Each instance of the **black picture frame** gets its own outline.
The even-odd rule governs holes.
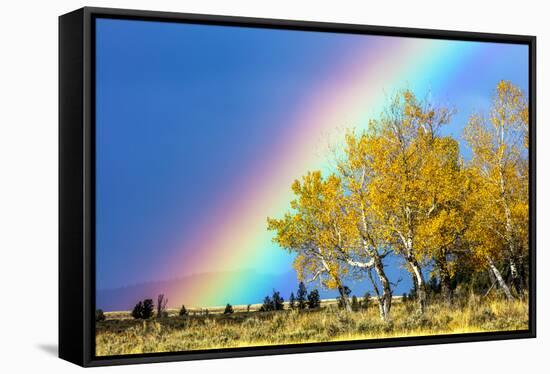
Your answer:
[[[536,337],[536,152],[536,37],[531,36],[389,27],[288,20],[284,20],[150,11],[85,7],[59,17],[59,357],[81,366],[98,366],[188,360],[361,349],[526,338]],[[124,19],[155,20],[155,21],[284,29],[441,39],[523,44],[529,46],[529,186],[530,280],[529,331],[483,333],[380,339],[364,341],[298,344],[275,346],[98,357],[94,355],[95,265],[94,247],[95,197],[94,99],[95,95],[94,78],[94,20],[98,17]]]

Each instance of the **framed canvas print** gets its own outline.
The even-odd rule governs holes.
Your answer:
[[[95,8],[85,8],[60,16],[59,94],[60,111],[59,356],[82,366],[90,366],[535,337],[535,37],[524,36]]]

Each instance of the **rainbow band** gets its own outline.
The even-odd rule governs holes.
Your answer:
[[[365,129],[369,119],[379,114],[386,97],[398,89],[409,86],[421,91],[444,86],[454,69],[473,54],[480,43],[443,41],[423,39],[387,37],[370,37],[370,42],[360,52],[356,61],[345,63],[348,68],[336,67],[332,76],[322,78],[309,96],[304,98],[303,111],[289,118],[290,125],[282,127],[283,135],[268,149],[269,159],[260,159],[243,180],[243,186],[237,195],[226,196],[213,214],[211,222],[202,229],[196,231],[193,237],[184,239],[180,244],[181,248],[193,248],[193,255],[182,256],[172,261],[170,273],[177,273],[179,268],[210,270],[206,280],[196,284],[187,284],[176,290],[167,290],[171,305],[207,306],[222,305],[227,302],[241,303],[250,287],[254,287],[254,272],[248,277],[234,277],[232,270],[259,268],[269,270],[270,264],[281,262],[291,263],[291,257],[271,242],[272,233],[266,231],[266,220],[268,216],[280,217],[288,208],[291,198],[290,183],[308,170],[318,169],[327,170],[330,151],[326,143],[322,145],[322,139],[332,139],[334,145],[341,141],[346,127]]]

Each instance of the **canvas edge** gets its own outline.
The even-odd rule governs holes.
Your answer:
[[[83,124],[82,120],[84,87],[83,82],[83,71],[84,57],[82,48],[83,40],[83,28],[84,11],[80,9],[59,17],[59,99],[59,161],[59,232],[58,263],[59,267],[58,302],[59,307],[58,320],[58,353],[60,358],[80,365],[84,364],[85,335],[84,314],[86,295],[84,291],[84,238],[83,225],[85,221],[83,213],[83,142]]]

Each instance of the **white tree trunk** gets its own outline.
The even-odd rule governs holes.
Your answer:
[[[414,255],[412,239],[409,234],[407,241],[406,239],[405,246],[406,254],[405,258],[409,265],[413,273],[413,277],[415,281],[416,287],[418,307],[418,310],[422,315],[425,311],[426,305],[426,301],[425,282],[423,276],[421,267]]]
[[[505,295],[508,300],[511,300],[513,297],[509,288],[498,269],[495,265],[493,261],[490,257],[487,257],[488,262],[490,270],[492,271],[498,283],[500,288],[504,291]]]
[[[383,321],[388,321],[391,308],[392,298],[392,294],[391,290],[390,283],[385,273],[381,259],[377,255],[374,260],[374,267],[376,271],[382,286],[382,295],[379,296],[379,302],[380,316]]]
[[[417,287],[418,310],[422,315],[425,311],[426,305],[426,301],[425,282],[423,276],[422,271],[418,263],[415,258],[413,261],[409,261],[409,264],[413,270]]]
[[[508,260],[513,283],[513,285],[517,293],[521,293],[522,284],[516,260],[517,258],[517,251],[515,245],[515,234],[512,219],[511,211],[506,196],[505,179],[502,165],[499,165],[500,191],[500,198],[505,215],[505,229],[506,231],[505,236],[507,243],[506,242],[508,253]]]

